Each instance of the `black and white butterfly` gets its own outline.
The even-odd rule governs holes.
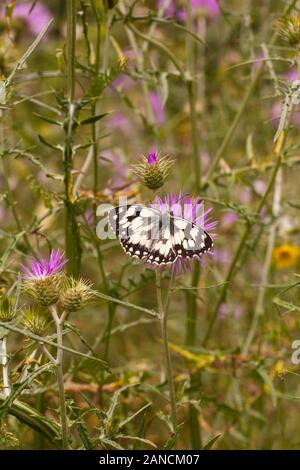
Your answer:
[[[190,221],[184,218],[176,216],[171,212],[165,212],[138,204],[114,207],[108,214],[109,223],[114,233],[118,236],[121,245],[127,254],[155,265],[164,265],[173,263],[180,259],[187,259],[198,258],[203,254],[211,249],[213,245],[211,237],[202,228]]]

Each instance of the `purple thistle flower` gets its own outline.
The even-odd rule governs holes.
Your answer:
[[[151,207],[159,210],[162,212],[172,212],[175,216],[184,218],[200,227],[207,232],[213,239],[215,234],[210,231],[215,229],[217,222],[212,220],[212,219],[209,215],[213,208],[204,209],[204,203],[199,196],[193,197],[187,195],[183,196],[181,192],[178,194],[169,194],[163,198],[157,196],[152,204],[148,205]],[[181,270],[184,272],[191,270],[190,260],[185,258],[179,257],[172,266],[173,271],[178,274]],[[195,259],[200,262],[201,258]]]
[[[24,274],[24,280],[40,280],[59,273],[63,268],[67,261],[64,257],[64,254],[59,252],[59,250],[51,250],[49,259],[42,257],[38,259],[31,258],[29,262],[29,267],[27,267],[22,264],[20,266]]]
[[[150,165],[155,165],[157,162],[158,161],[157,154],[156,152],[152,152],[148,154],[147,159],[147,163]]]
[[[34,35],[38,35],[40,33],[50,20],[51,16],[49,10],[45,5],[38,3],[32,8],[32,2],[27,3],[23,3],[15,5],[13,9],[13,18],[16,19],[20,18],[26,22],[30,30]]]

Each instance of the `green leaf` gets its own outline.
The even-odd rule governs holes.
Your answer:
[[[18,384],[14,384],[14,385],[10,394],[0,405],[0,416],[2,417],[6,415],[11,407],[15,399],[21,394],[24,389],[28,388],[33,381],[44,372],[48,372],[52,370],[54,366],[52,363],[48,363],[41,366],[36,370],[30,374],[28,376],[22,383]]]
[[[80,125],[85,125],[94,123],[100,120],[110,113],[103,113],[101,114],[92,116],[88,118],[81,121],[80,120]]]
[[[261,367],[260,367],[256,369],[257,374],[261,377],[264,382],[268,387],[268,390],[271,396],[272,402],[274,407],[278,406],[277,405],[277,394],[272,380],[269,376],[267,372]]]
[[[120,423],[119,428],[121,428],[125,426],[132,420],[141,413],[147,409],[153,404],[151,403],[147,403],[146,405],[141,408],[136,412]]]
[[[62,127],[62,123],[53,119],[50,118],[42,115],[38,113],[34,112],[33,114],[40,119],[46,122],[57,126]]]
[[[49,420],[43,415],[27,404],[19,400],[15,400],[11,406],[8,411],[8,414],[14,416],[21,422],[37,432],[43,435],[55,448],[61,448],[60,430],[58,425],[56,423]],[[6,400],[5,394],[0,393],[0,407]]]
[[[214,444],[222,435],[223,434],[219,434],[217,435],[212,438],[203,446],[202,450],[211,450],[211,449]]]
[[[56,150],[60,150],[59,147],[56,146],[52,144],[47,141],[39,134],[38,137],[41,142],[48,147],[52,149],[58,151]]]
[[[89,437],[84,420],[80,414],[80,412],[76,407],[72,407],[72,414],[74,419],[75,417],[76,421],[75,426],[76,426],[79,436],[82,442],[85,449],[87,450],[91,450],[93,449],[93,445]]]
[[[114,448],[112,449],[121,450],[126,450],[123,447],[114,441],[110,439],[103,437],[100,440],[101,443],[108,446]]]
[[[273,300],[273,303],[284,308],[289,312],[291,312],[295,311],[300,312],[300,307],[292,303],[284,301],[277,297],[276,296]]]

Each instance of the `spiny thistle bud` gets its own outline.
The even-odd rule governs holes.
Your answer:
[[[95,291],[91,288],[91,284],[89,281],[82,279],[75,279],[71,277],[66,279],[62,287],[60,298],[60,304],[63,309],[67,311],[76,311],[82,308],[92,300],[95,296]]]
[[[6,296],[2,296],[0,300],[0,321],[4,322],[8,322],[12,320],[16,315],[16,309],[14,308],[14,304],[12,300],[8,297]]]
[[[143,157],[140,163],[134,166],[131,173],[136,176],[139,181],[150,190],[157,190],[162,187],[168,178],[170,173],[171,168],[175,162],[167,156],[160,157],[156,152],[149,153],[147,157]]]
[[[22,317],[21,324],[28,330],[34,334],[39,336],[43,336],[48,328],[51,320],[51,317],[48,311],[40,307],[28,307],[24,312]]]
[[[291,46],[298,49],[300,46],[300,14],[295,14],[295,15],[284,18],[277,21],[276,26],[279,35]]]
[[[39,304],[43,306],[47,306],[55,304],[58,300],[62,283],[64,277],[61,272],[67,261],[59,251],[52,250],[49,259],[41,258],[39,260],[31,259],[29,263],[29,268],[22,265],[21,266],[24,273],[22,287],[23,291],[27,293]]]
[[[29,280],[25,280],[22,285],[22,290],[33,298],[36,302],[42,306],[46,307],[54,304],[58,302],[61,287],[63,280],[63,275],[55,275],[49,276],[44,279]]]

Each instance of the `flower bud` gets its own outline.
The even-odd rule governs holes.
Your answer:
[[[141,184],[145,186],[149,189],[155,191],[162,187],[168,178],[170,173],[171,167],[173,166],[174,162],[167,156],[160,157],[157,153],[154,152],[147,155],[149,156],[142,158],[141,162],[135,165],[132,170],[132,174],[137,177]]]
[[[60,296],[60,304],[63,309],[70,312],[79,310],[92,300],[96,293],[91,289],[91,284],[89,281],[82,279],[76,279],[69,277],[65,282],[62,288]]]
[[[42,278],[38,279],[29,279],[24,281],[22,286],[22,290],[26,293],[30,295],[38,304],[45,307],[55,304],[59,299],[61,284],[62,286],[63,277],[60,273]]]
[[[8,322],[12,320],[16,315],[16,311],[14,307],[13,301],[8,297],[4,295],[4,296],[1,297],[0,302],[0,321],[4,322]]]
[[[276,24],[276,28],[279,34],[285,41],[289,43],[289,45],[297,49],[300,47],[300,14],[296,14],[291,16],[278,20]]]
[[[21,324],[28,330],[34,334],[39,336],[43,336],[48,328],[51,320],[51,317],[48,311],[43,308],[39,307],[28,307],[24,312],[22,317]]]

